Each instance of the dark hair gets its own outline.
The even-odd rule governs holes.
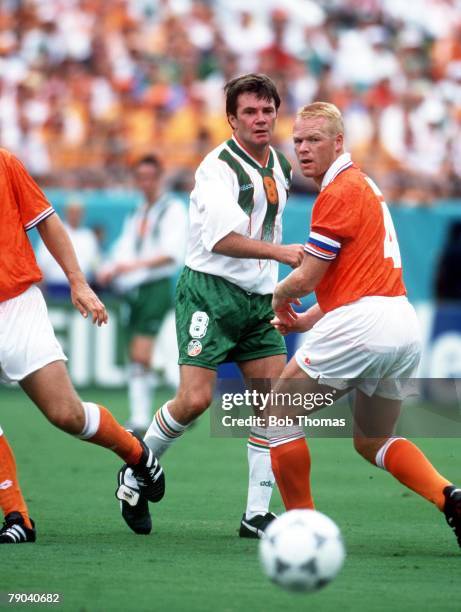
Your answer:
[[[281,101],[275,83],[267,75],[251,73],[234,78],[225,85],[224,90],[226,97],[226,114],[236,116],[238,99],[239,95],[243,93],[255,93],[258,99],[262,99],[274,102],[277,111]]]
[[[154,154],[146,154],[137,160],[134,166],[135,170],[141,165],[148,164],[154,166],[158,172],[161,172],[163,168],[162,164],[159,158]]]

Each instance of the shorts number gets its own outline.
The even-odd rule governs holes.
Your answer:
[[[366,179],[376,196],[380,197],[383,215],[383,219],[385,232],[384,243],[384,258],[391,258],[393,261],[393,268],[401,268],[401,256],[396,233],[390,212],[381,192],[373,180],[366,176]]]
[[[203,338],[206,334],[209,321],[209,317],[206,312],[197,311],[192,314],[191,323],[189,329],[189,334],[192,338],[197,339]]]

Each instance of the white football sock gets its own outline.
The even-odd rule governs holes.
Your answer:
[[[84,411],[85,423],[81,433],[76,436],[77,437],[84,440],[88,440],[94,436],[97,432],[99,428],[100,422],[100,408],[97,404],[90,402],[82,402],[82,406]]]
[[[247,505],[245,513],[246,519],[249,520],[257,515],[263,515],[269,512],[269,507],[275,480],[272,470],[268,438],[252,429],[248,442],[249,487],[248,488]]]
[[[130,426],[141,429],[147,428],[151,420],[152,388],[156,378],[152,371],[139,363],[130,363],[128,373],[129,378],[128,383],[129,421]]]
[[[151,424],[148,429],[144,438],[145,443],[153,452],[156,457],[160,457],[171,445],[172,443],[180,437],[187,427],[187,425],[183,425],[177,422],[171,415],[168,408],[168,402],[166,402],[155,414]]]

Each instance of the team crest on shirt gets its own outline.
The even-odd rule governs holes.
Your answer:
[[[279,205],[279,199],[276,182],[272,176],[263,176],[263,185],[267,200],[270,205]]]
[[[198,355],[202,352],[202,345],[200,341],[198,340],[191,340],[188,345],[187,351],[189,356],[194,357]]]

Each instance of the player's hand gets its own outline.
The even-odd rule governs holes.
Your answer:
[[[316,321],[314,319],[309,311],[303,313],[299,313],[296,319],[289,322],[284,322],[276,315],[270,322],[279,333],[284,336],[290,333],[302,333],[307,331],[312,328]]]
[[[272,301],[272,307],[276,316],[277,316],[281,323],[282,324],[290,326],[299,316],[293,308],[292,304],[299,305],[301,304],[300,300],[296,298],[281,298],[274,293]]]
[[[288,325],[289,324],[282,323],[281,319],[277,316],[275,316],[270,322],[273,326],[280,334],[284,336],[294,331],[296,331],[294,328],[294,320],[293,323]]]
[[[93,323],[99,326],[108,322],[108,315],[105,307],[96,294],[86,282],[79,281],[75,283],[71,284],[71,299],[74,306],[85,319],[91,314]]]
[[[280,245],[280,255],[278,259],[279,262],[286,264],[294,268],[300,266],[304,258],[304,246],[301,244],[292,244],[290,245]]]

